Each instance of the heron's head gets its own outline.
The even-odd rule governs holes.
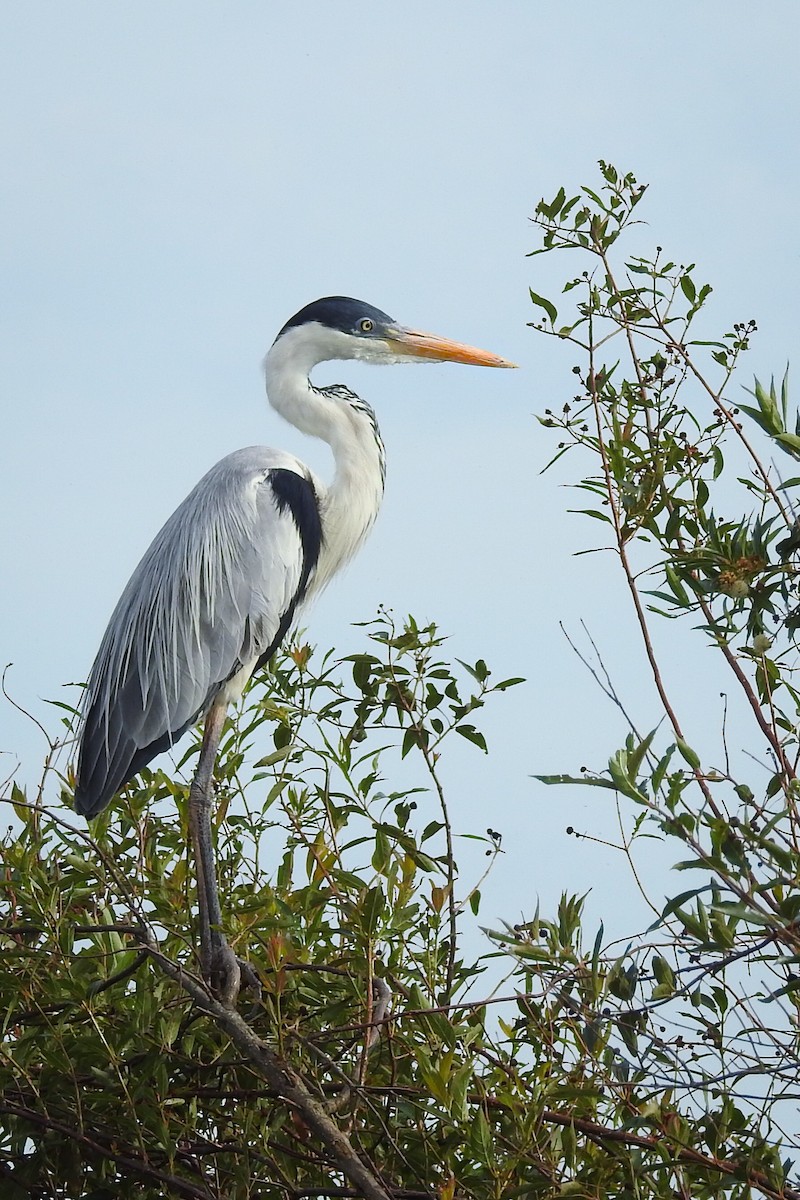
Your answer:
[[[306,359],[309,367],[316,363],[331,360],[355,359],[371,363],[388,364],[415,361],[447,361],[477,365],[508,368],[514,364],[494,354],[435,335],[402,326],[384,312],[362,301],[346,297],[325,297],[307,305],[288,321],[278,335],[273,348],[281,347],[299,359]]]

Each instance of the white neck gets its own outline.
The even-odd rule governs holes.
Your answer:
[[[315,389],[309,379],[309,371],[319,362],[335,356],[335,352],[321,356],[319,343],[309,346],[301,327],[282,335],[267,355],[264,365],[268,398],[272,407],[291,424],[306,434],[326,441],[331,447],[335,465],[334,481],[319,494],[323,533],[323,545],[313,587],[315,591],[326,584],[334,573],[355,554],[375,520],[383,497],[384,483],[383,450],[371,410],[345,388]]]

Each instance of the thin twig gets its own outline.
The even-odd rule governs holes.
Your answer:
[[[627,555],[620,516],[612,481],[612,474],[603,432],[600,403],[594,366],[594,352],[590,346],[590,367],[589,382],[599,449],[602,463],[606,493],[611,511],[617,544],[617,552],[632,602],[656,689],[664,709],[677,739],[685,743],[681,725],[668,697],[650,635],[649,629],[636,582]],[[724,817],[698,767],[692,772],[710,810],[719,818]],[[632,348],[632,354],[638,370],[638,361]]]

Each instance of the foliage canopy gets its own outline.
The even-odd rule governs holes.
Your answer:
[[[460,879],[440,762],[459,736],[485,751],[479,711],[519,681],[494,681],[486,663],[448,663],[438,629],[381,615],[368,627],[369,649],[338,658],[297,645],[255,686],[229,724],[220,756],[216,833],[229,936],[262,977],[261,1000],[230,1014],[214,1002],[196,973],[193,882],[187,858],[187,790],[198,742],[171,773],[148,771],[86,832],[61,808],[8,783],[3,796],[18,818],[2,842],[0,994],[0,1174],[4,1196],[241,1198],[360,1195],[482,1200],[518,1197],[800,1197],[794,1167],[800,998],[797,629],[800,625],[793,495],[800,479],[782,479],[771,453],[787,464],[800,456],[800,426],[790,411],[787,384],[753,385],[751,404],[730,400],[733,378],[756,330],[750,319],[713,338],[702,328],[712,288],[658,249],[648,257],[621,251],[645,192],[635,179],[601,162],[600,185],[539,203],[534,220],[543,237],[534,255],[571,253],[578,272],[566,279],[559,302],[531,290],[535,330],[560,342],[576,362],[569,399],[539,420],[561,438],[553,453],[622,574],[663,717],[656,729],[640,730],[602,661],[590,668],[631,731],[599,769],[538,777],[543,784],[590,787],[621,806],[625,856],[634,872],[640,838],[677,846],[680,887],[623,946],[583,926],[581,897],[564,894],[557,910],[493,932],[484,956],[464,954],[465,936],[479,913],[481,880]],[[699,653],[718,658],[730,676],[729,711],[697,747],[688,738],[651,630],[666,619],[695,626]],[[482,835],[489,869],[499,859],[499,834]]]

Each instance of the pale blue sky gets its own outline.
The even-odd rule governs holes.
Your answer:
[[[373,370],[337,364],[317,377],[355,385],[377,408],[390,460],[385,510],[363,554],[317,604],[309,619],[313,640],[350,650],[359,643],[348,622],[370,618],[379,603],[440,623],[459,658],[485,657],[499,675],[525,674],[529,685],[497,702],[486,724],[494,754],[486,761],[467,747],[451,774],[451,800],[460,830],[502,829],[508,853],[488,894],[486,916],[517,917],[566,889],[594,887],[598,913],[618,883],[615,856],[564,836],[565,825],[613,835],[614,815],[593,797],[558,795],[532,784],[530,773],[600,764],[621,739],[620,721],[595,692],[557,630],[586,619],[634,710],[654,714],[653,698],[609,563],[570,556],[595,532],[563,512],[570,502],[555,477],[538,475],[554,444],[531,414],[569,398],[571,356],[528,331],[527,285],[543,291],[555,277],[543,260],[523,257],[537,242],[528,220],[540,196],[593,179],[597,157],[609,159],[651,185],[641,245],[660,244],[714,283],[719,328],[755,315],[761,330],[748,366],[760,375],[783,371],[798,329],[797,1],[675,3],[421,3],[357,5],[190,1],[62,4],[0,4],[3,468],[0,473],[3,570],[0,653],[13,697],[54,728],[44,697],[57,697],[62,682],[84,678],[118,593],[161,522],[211,463],[235,447],[262,441],[293,449],[325,472],[325,448],[309,445],[266,408],[259,361],[284,321],[305,302],[333,291],[363,298],[408,323],[491,348],[522,365],[514,374],[450,367]],[[44,745],[7,706],[0,709],[0,749],[22,756],[21,781],[34,778]]]

